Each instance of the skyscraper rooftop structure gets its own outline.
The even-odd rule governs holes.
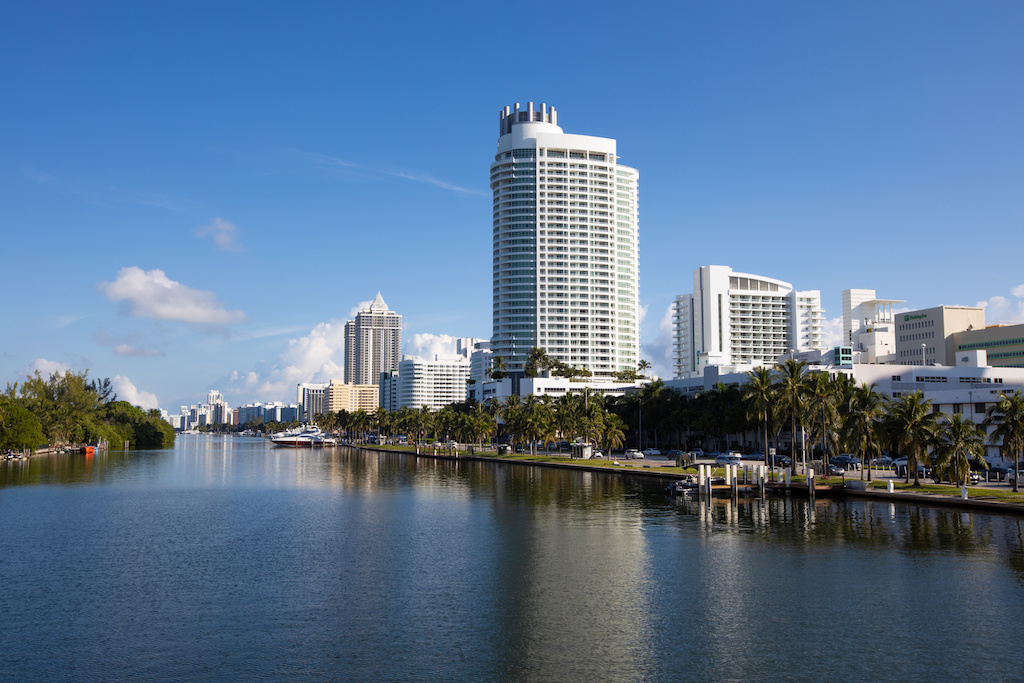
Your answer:
[[[493,199],[493,309],[492,352],[504,359],[510,372],[523,372],[529,350],[537,345],[552,358],[591,371],[596,379],[612,377],[619,370],[636,370],[639,359],[638,202],[638,170],[619,164],[614,139],[564,133],[557,123],[556,109],[543,104],[536,109],[531,101],[526,107],[507,107],[500,111],[497,150],[490,168]]]
[[[380,374],[397,369],[401,354],[402,315],[389,310],[379,291],[374,300],[367,309],[357,313],[354,320],[345,323],[345,357],[344,380],[346,384],[379,385]]]

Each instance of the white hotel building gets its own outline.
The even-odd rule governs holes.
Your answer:
[[[554,108],[529,104],[524,109],[517,104],[500,111],[500,135],[490,173],[493,196],[493,328],[490,350],[504,359],[511,373],[522,373],[530,347],[538,346],[560,361],[590,370],[596,379],[610,379],[617,370],[635,370],[639,360],[638,203],[638,170],[618,164],[616,140],[562,132]]]
[[[704,266],[693,272],[693,293],[676,296],[673,313],[674,337],[674,377],[680,378],[701,376],[707,366],[745,366],[775,363],[778,358],[789,353],[824,349],[823,314],[818,290],[796,291],[790,283],[767,277],[737,272],[726,266]]]

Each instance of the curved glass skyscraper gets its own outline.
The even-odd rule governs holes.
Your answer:
[[[555,110],[542,104],[538,110],[530,102],[526,108],[506,107],[500,114],[500,135],[490,176],[493,195],[493,313],[492,352],[504,358],[511,372],[523,370],[530,347],[539,346],[552,358],[592,371],[595,378],[609,378],[618,370],[636,370],[639,358],[638,203],[638,170],[618,164],[615,139],[562,133]]]

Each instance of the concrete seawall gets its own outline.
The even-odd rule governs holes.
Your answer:
[[[853,497],[930,506],[955,507],[970,511],[1024,515],[1024,504],[998,501],[972,499],[962,500],[960,496],[910,492],[901,489],[890,493],[884,490],[858,490],[853,488],[827,485],[815,487],[815,495],[832,498]],[[394,450],[386,448],[368,448],[361,446],[351,446],[369,452],[384,452],[393,454],[436,459],[483,462],[496,462],[506,464],[563,469],[656,478],[667,480],[679,479],[679,473],[666,472],[647,466],[624,468],[616,468],[572,462],[559,463],[528,461],[492,456],[461,454],[454,456],[447,454],[417,453],[404,450]],[[794,484],[789,488],[773,484],[766,487],[767,491],[777,495],[789,492],[808,496],[807,484]],[[739,487],[740,492],[748,495],[754,492],[754,486],[744,485]],[[729,486],[716,486],[713,492],[725,494],[730,491]]]

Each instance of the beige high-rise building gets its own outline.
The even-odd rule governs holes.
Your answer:
[[[359,410],[372,413],[378,409],[379,387],[369,384],[348,384],[336,379],[331,379],[327,389],[327,398],[326,402],[329,412],[345,411],[350,413]]]
[[[379,385],[380,373],[395,371],[401,358],[401,344],[402,316],[389,310],[379,291],[368,309],[356,313],[355,320],[346,322],[345,327],[345,358],[344,379],[346,384]]]

